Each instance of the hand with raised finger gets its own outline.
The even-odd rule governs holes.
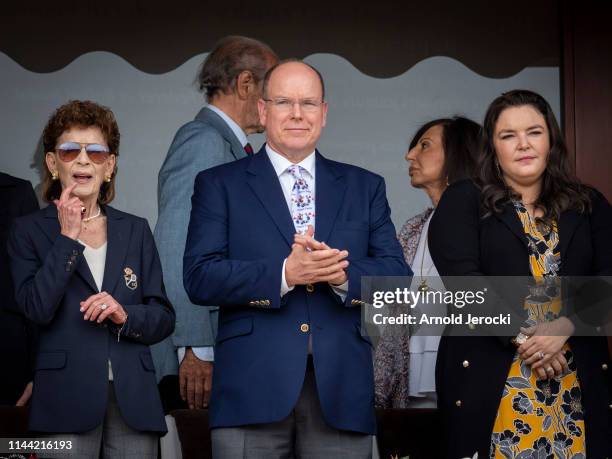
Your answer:
[[[58,213],[58,220],[60,224],[60,230],[61,234],[74,240],[78,239],[82,228],[82,215],[83,203],[78,197],[70,196],[77,184],[74,183],[62,191],[62,192],[59,200],[54,200]]]

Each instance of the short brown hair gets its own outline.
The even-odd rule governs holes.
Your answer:
[[[276,61],[277,57],[270,47],[262,42],[251,38],[240,36],[228,36],[217,42],[203,63],[197,77],[200,91],[204,92],[208,101],[218,93],[231,94],[237,77],[244,71],[250,71],[257,82],[262,81],[270,63]]]
[[[55,110],[44,128],[42,142],[43,140],[44,153],[55,151],[58,138],[65,132],[74,127],[96,127],[100,129],[112,154],[118,157],[119,153],[120,136],[119,129],[114,114],[109,108],[90,101],[72,100]],[[43,169],[45,173],[42,186],[42,197],[47,202],[51,202],[55,199],[59,199],[61,192],[61,185],[58,180],[54,180],[43,159]],[[115,181],[117,170],[117,164],[112,174],[110,182],[102,182],[98,202],[103,205],[111,202],[115,194]]]

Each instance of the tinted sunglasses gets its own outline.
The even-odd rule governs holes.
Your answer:
[[[65,142],[58,146],[55,150],[61,160],[65,162],[70,162],[76,159],[80,153],[82,148],[84,148],[90,160],[97,164],[101,164],[104,163],[110,154],[109,148],[99,144],[91,143]]]

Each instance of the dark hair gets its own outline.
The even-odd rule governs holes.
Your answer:
[[[319,80],[321,86],[322,94],[322,100],[325,100],[325,86],[323,78],[320,72],[313,66],[299,59],[295,58],[289,58],[283,60],[279,62],[275,65],[270,68],[266,73],[263,82],[263,89],[262,93],[264,98],[268,97],[267,96],[267,92],[269,81],[273,72],[279,67],[285,64],[290,63],[300,63],[306,66],[315,72]]]
[[[204,92],[208,101],[220,92],[226,94],[233,94],[235,81],[242,71],[247,71],[251,72],[256,82],[262,81],[271,61],[275,61],[277,57],[269,46],[257,40],[241,36],[228,36],[217,42],[202,64],[197,76],[200,91]]]
[[[442,142],[444,153],[444,163],[442,177],[446,176],[449,184],[462,179],[471,178],[475,175],[475,170],[480,144],[481,130],[481,126],[477,123],[465,117],[456,116],[452,118],[442,118],[433,120],[420,127],[412,139],[410,143],[409,149],[414,148],[426,131],[433,127],[438,125],[442,127]]]
[[[119,155],[120,134],[114,114],[110,109],[91,101],[72,100],[55,110],[48,120],[43,132],[42,140],[45,153],[55,151],[57,140],[65,132],[74,127],[98,127],[103,135],[111,153],[115,156]],[[43,166],[44,174],[42,186],[42,196],[47,203],[60,198],[62,190],[59,180],[53,180],[51,173],[44,162],[45,155],[43,155]],[[111,202],[115,194],[115,181],[117,169],[116,164],[110,182],[102,182],[98,202],[103,205]]]
[[[495,128],[500,115],[505,110],[512,107],[531,106],[544,117],[549,133],[550,150],[543,178],[541,192],[533,206],[542,210],[545,214],[536,221],[546,229],[551,229],[553,221],[559,221],[560,216],[565,210],[572,209],[582,212],[590,211],[591,203],[588,187],[582,185],[573,173],[564,139],[551,107],[541,95],[528,90],[514,90],[502,94],[493,101],[486,112],[483,129],[483,146],[479,163],[479,184],[482,190],[485,215],[501,212],[501,207],[514,199],[520,199],[516,192],[506,185],[500,173],[494,142]]]

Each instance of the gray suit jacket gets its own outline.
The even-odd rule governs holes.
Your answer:
[[[165,340],[153,346],[152,350],[158,381],[166,375],[178,374],[178,364],[176,348],[184,346],[213,346],[216,339],[218,307],[214,306],[205,307],[193,305],[189,300],[183,286],[183,257],[191,208],[191,198],[193,191],[195,176],[202,170],[245,157],[246,154],[239,140],[221,117],[211,110],[204,107],[192,121],[179,128],[158,175],[158,218],[154,233],[162,264],[163,274],[168,296],[176,311],[176,327],[173,335]]]

